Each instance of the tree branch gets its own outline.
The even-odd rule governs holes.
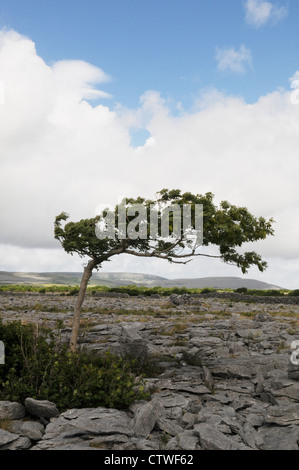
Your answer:
[[[175,261],[171,258],[174,258],[172,257],[179,258],[179,256],[171,255],[164,255],[152,252],[153,253],[146,253],[138,252],[131,250],[126,249],[124,252],[127,254],[130,254],[134,256],[145,257],[154,257],[170,261],[171,262],[179,264],[186,264],[192,260],[182,261]]]

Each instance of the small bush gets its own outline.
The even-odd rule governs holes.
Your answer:
[[[296,290],[293,290],[287,294],[290,296],[299,296],[299,289],[294,289]]]
[[[0,367],[0,400],[17,401],[23,403],[26,397],[31,397],[36,399],[53,401],[61,411],[69,408],[92,407],[102,406],[122,409],[127,407],[135,400],[148,398],[144,392],[142,379],[137,379],[133,371],[133,364],[128,360],[108,353],[100,355],[93,351],[82,350],[75,353],[70,352],[67,346],[56,339],[49,330],[38,331],[35,325],[30,324],[22,325],[19,321],[4,325],[0,321],[0,337],[5,345],[5,364]]]
[[[280,290],[276,289],[271,289],[270,291],[269,289],[265,295],[274,296],[280,296],[284,295]]]
[[[234,291],[237,293],[242,293],[240,294],[244,293],[247,293],[247,288],[245,287],[242,287],[238,288]]]
[[[68,294],[66,295],[71,296],[78,295],[79,291],[79,289],[80,288],[76,287],[72,289],[68,292]]]
[[[284,294],[280,290],[276,289],[263,290],[257,289],[248,289],[247,292],[249,295],[256,296],[283,296]]]
[[[200,293],[203,294],[209,293],[213,292],[213,290],[209,288],[203,288]]]

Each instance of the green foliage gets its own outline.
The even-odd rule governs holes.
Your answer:
[[[237,293],[247,293],[247,290],[249,290],[245,287],[242,287],[238,288],[234,291]]]
[[[125,293],[131,296],[150,296],[154,294],[158,294],[161,296],[169,296],[172,294],[201,294],[217,292],[218,290],[214,288],[197,288],[175,287],[163,287],[157,286],[153,287],[149,287],[138,285],[131,285],[127,286],[119,286],[115,287],[99,286],[90,286],[86,291],[92,295],[99,293],[106,292]],[[42,290],[40,286],[16,285],[7,285],[3,286],[0,286],[0,292],[30,292],[43,293],[50,293],[52,292],[61,293],[61,295],[73,296],[78,294],[79,290],[78,286],[63,286],[59,285],[49,286],[45,286]],[[262,290],[264,289],[250,289],[243,287],[234,290],[234,292],[251,295],[272,296],[281,296],[286,294],[292,296],[299,296],[299,289],[288,291],[276,289]],[[226,289],[227,291],[231,291],[230,289]]]
[[[258,289],[247,289],[244,293],[249,295],[256,296],[283,296],[284,294],[283,292],[278,289],[270,289],[266,290]]]
[[[119,357],[114,356],[109,353],[101,356],[92,351],[84,351],[70,352],[65,344],[58,341],[49,330],[38,331],[35,325],[29,324],[24,325],[18,322],[3,325],[0,321],[0,337],[6,346],[5,353],[5,364],[0,366],[0,400],[7,400],[23,402],[28,397],[53,401],[60,410],[76,407],[91,407],[102,406],[122,409],[128,407],[134,400],[148,398],[143,389],[143,381],[135,378],[133,361]]]
[[[59,293],[68,292],[75,288],[72,286],[58,285],[42,286],[38,285],[20,284],[6,284],[4,285],[0,285],[0,292],[17,292],[24,293],[22,292],[43,293]]]
[[[67,295],[70,296],[78,295],[79,291],[79,288],[78,287],[74,287],[76,288],[72,288],[71,291],[70,289]]]
[[[212,257],[217,257],[226,263],[237,265],[245,274],[252,265],[256,265],[260,271],[264,271],[267,265],[258,254],[253,251],[240,254],[236,249],[245,243],[261,240],[274,233],[272,226],[273,219],[267,220],[262,217],[256,218],[244,207],[238,207],[222,200],[218,208],[213,202],[214,195],[210,192],[204,195],[184,193],[177,189],[173,190],[164,189],[157,193],[155,200],[149,200],[139,197],[135,199],[126,197],[125,213],[127,226],[136,219],[136,214],[129,213],[129,208],[136,204],[140,204],[145,210],[138,226],[142,223],[147,229],[147,237],[130,238],[122,231],[118,230],[118,210],[120,206],[116,206],[112,215],[116,222],[113,232],[114,238],[110,236],[102,239],[97,238],[95,229],[101,219],[100,215],[94,218],[81,220],[77,222],[67,222],[69,216],[64,211],[56,217],[54,225],[54,236],[61,244],[65,251],[72,254],[77,253],[82,257],[87,256],[93,260],[93,267],[98,267],[112,256],[123,253],[147,257],[156,257],[173,262],[185,263],[194,256],[210,256],[190,250],[190,241],[184,232],[183,224],[181,224],[180,235],[174,231],[174,216],[169,217],[169,234],[176,234],[173,242],[162,240],[157,235],[153,236],[150,231],[151,208],[155,206],[164,207],[166,202],[171,205],[176,205],[182,210],[184,205],[191,205],[191,228],[195,229],[195,206],[201,204],[203,208],[203,246],[213,245],[219,247],[219,255]],[[158,234],[161,226],[161,217],[158,216]],[[183,250],[189,249],[188,255]]]
[[[204,288],[199,292],[202,294],[212,293],[212,292],[216,290],[208,288]]]
[[[299,296],[299,289],[296,289],[291,291],[287,294],[290,296]]]

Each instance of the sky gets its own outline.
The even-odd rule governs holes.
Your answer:
[[[18,272],[81,271],[84,260],[65,253],[53,234],[54,217],[63,211],[70,213],[70,220],[93,217],[100,204],[117,204],[122,197],[152,197],[163,188],[202,193],[213,192],[216,204],[223,200],[246,207],[257,217],[274,218],[275,236],[243,248],[257,251],[269,265],[263,274],[253,266],[245,277],[239,269],[217,260],[198,257],[186,265],[173,265],[161,260],[145,260],[122,254],[101,267],[103,271],[141,272],[172,278],[182,277],[233,276],[257,279],[291,289],[299,288],[299,193],[297,185],[299,169],[299,57],[298,46],[299,2],[294,0],[121,0],[0,0],[0,270]]]

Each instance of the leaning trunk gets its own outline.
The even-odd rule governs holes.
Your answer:
[[[78,337],[80,324],[81,308],[84,301],[87,287],[89,279],[92,275],[92,269],[98,264],[93,260],[91,260],[84,269],[84,272],[81,281],[78,295],[76,305],[75,304],[73,323],[71,337],[70,346],[70,350],[74,353],[76,350],[77,343]]]

